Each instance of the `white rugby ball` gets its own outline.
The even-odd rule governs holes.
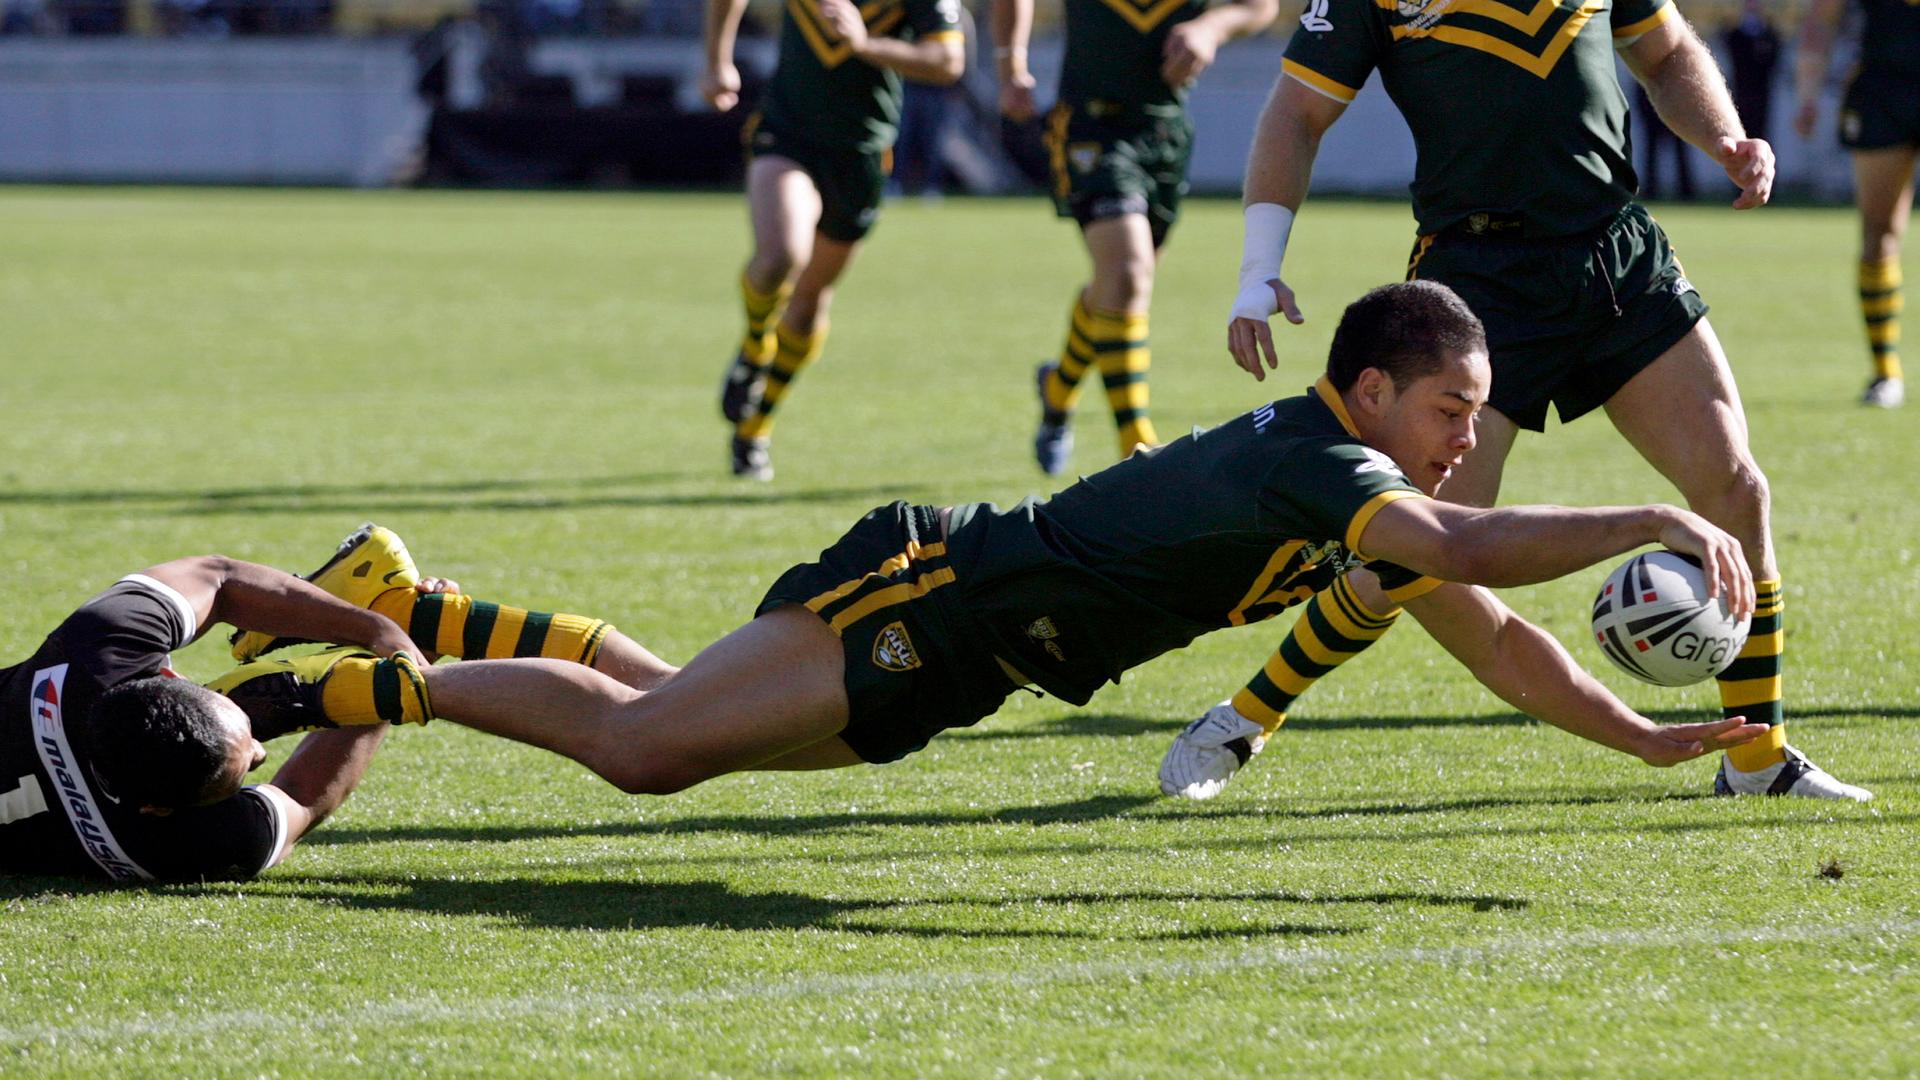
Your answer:
[[[1749,619],[1731,617],[1723,600],[1708,597],[1703,570],[1694,559],[1666,550],[1637,555],[1615,569],[1606,579],[1593,606],[1592,630],[1599,647],[1614,664],[1637,679],[1660,686],[1687,686],[1709,678],[1726,669],[1742,650],[1749,630]]]

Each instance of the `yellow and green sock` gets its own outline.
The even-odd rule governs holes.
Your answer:
[[[1128,455],[1139,445],[1153,446],[1159,443],[1148,413],[1149,403],[1148,376],[1151,358],[1147,312],[1116,312],[1095,310],[1091,314],[1089,340],[1104,383],[1117,428],[1121,455]]]
[[[1746,644],[1733,663],[1717,677],[1722,701],[1722,717],[1744,716],[1749,722],[1766,723],[1772,728],[1767,736],[1726,752],[1732,765],[1745,772],[1755,771],[1783,761],[1786,729],[1782,710],[1783,596],[1779,580],[1756,581],[1756,605]]]
[[[409,589],[389,591],[376,599],[371,608],[402,626],[422,650],[462,659],[545,658],[572,661],[591,666],[611,626],[604,621],[574,614],[539,612],[480,600],[458,593],[421,593]]]
[[[1400,608],[1384,616],[1374,614],[1362,604],[1344,576],[1312,597],[1285,639],[1256,676],[1232,698],[1232,706],[1240,715],[1261,725],[1268,738],[1285,722],[1287,710],[1314,682],[1363,651],[1385,634],[1399,615]]]
[[[810,333],[801,333],[782,323],[775,328],[776,345],[771,364],[767,372],[765,388],[756,410],[741,420],[736,428],[736,436],[743,439],[763,439],[769,437],[773,426],[774,414],[797,375],[819,357],[828,333],[828,324],[822,319]]]
[[[1902,370],[1898,353],[1900,338],[1900,318],[1903,307],[1903,278],[1899,259],[1863,260],[1859,267],[1858,285],[1860,306],[1872,355],[1875,379],[1902,379]]]
[[[1047,377],[1042,389],[1044,422],[1056,426],[1065,423],[1077,402],[1081,380],[1092,363],[1094,354],[1091,339],[1093,316],[1082,293],[1077,295],[1072,309],[1068,334],[1057,363]]]

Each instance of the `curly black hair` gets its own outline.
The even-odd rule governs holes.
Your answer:
[[[184,679],[157,676],[125,682],[112,688],[95,703],[87,720],[87,741],[96,778],[111,798],[133,805],[175,809],[199,804],[228,767],[233,737],[216,712],[213,692]]]

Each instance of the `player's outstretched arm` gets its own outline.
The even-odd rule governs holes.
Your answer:
[[[1485,686],[1517,710],[1579,736],[1662,767],[1751,741],[1768,731],[1766,725],[1731,718],[1705,723],[1662,727],[1634,712],[1579,667],[1554,637],[1521,618],[1485,588],[1448,584],[1406,604],[1406,609]]]
[[[1237,364],[1261,381],[1267,369],[1279,366],[1268,318],[1278,311],[1295,325],[1305,320],[1281,275],[1281,267],[1294,216],[1304,202],[1321,138],[1344,111],[1346,106],[1285,74],[1277,82],[1257,122],[1244,182],[1245,232],[1238,288],[1229,320],[1228,349]]]
[[[1623,49],[1623,57],[1637,80],[1644,86],[1660,117],[1677,136],[1714,158],[1741,190],[1732,205],[1736,210],[1763,206],[1770,198],[1775,172],[1774,153],[1765,139],[1748,137],[1735,109],[1723,77],[1710,52],[1684,19],[1675,15],[1645,33]]]
[[[316,732],[307,736],[279,769],[271,782],[256,789],[278,806],[289,824],[280,848],[268,865],[280,863],[295,844],[343,803],[362,778],[389,726],[383,724]]]
[[[176,590],[193,608],[197,624],[196,638],[217,621],[273,635],[359,646],[385,657],[402,651],[421,664],[428,662],[403,629],[383,615],[348,604],[295,576],[273,568],[216,555],[209,555],[176,560],[145,569],[142,573]]]
[[[1647,544],[1657,543],[1700,560],[1711,596],[1725,597],[1736,617],[1751,613],[1754,603],[1753,580],[1738,540],[1694,513],[1672,506],[1574,508],[1537,505],[1475,509],[1423,498],[1402,498],[1384,505],[1365,525],[1357,544],[1371,558],[1383,559],[1444,581],[1508,588],[1555,579]]]
[[[855,57],[874,66],[890,69],[907,78],[938,85],[949,85],[957,81],[965,71],[964,38],[957,29],[937,33],[909,42],[898,38],[869,36],[859,7],[850,0],[820,0],[820,11],[831,35],[848,46]],[[939,0],[957,5],[958,0]]]

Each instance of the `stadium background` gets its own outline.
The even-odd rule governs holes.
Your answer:
[[[726,185],[740,172],[736,136],[746,109],[721,117],[704,109],[694,88],[701,65],[702,0],[0,0],[0,181],[184,182],[352,185],[446,184],[623,186]],[[1298,4],[1286,3],[1272,33],[1226,50],[1192,94],[1196,124],[1195,191],[1228,194],[1237,189],[1247,134],[1269,87]],[[1329,136],[1315,171],[1318,193],[1401,194],[1412,166],[1412,141],[1374,80]],[[952,188],[1001,193],[1023,185],[999,138],[991,63],[972,62],[963,85],[944,103],[951,120],[939,142]],[[1774,72],[1774,139],[1785,194],[1837,201],[1850,194],[1850,172],[1830,127],[1847,56],[1838,56],[1819,133],[1804,141],[1790,133],[1791,45]],[[777,0],[753,0],[743,29],[740,59],[749,79],[771,73],[780,8]],[[1037,12],[1035,67],[1045,101],[1058,63],[1058,6],[1042,4]],[[1714,0],[1681,6],[1725,60],[1721,32],[1741,11],[1738,2]],[[1766,5],[1783,39],[1791,39],[1805,7],[1799,2]],[[979,53],[986,23],[984,2],[971,11],[969,52]],[[1694,174],[1714,185],[1712,165],[1692,150]]]

